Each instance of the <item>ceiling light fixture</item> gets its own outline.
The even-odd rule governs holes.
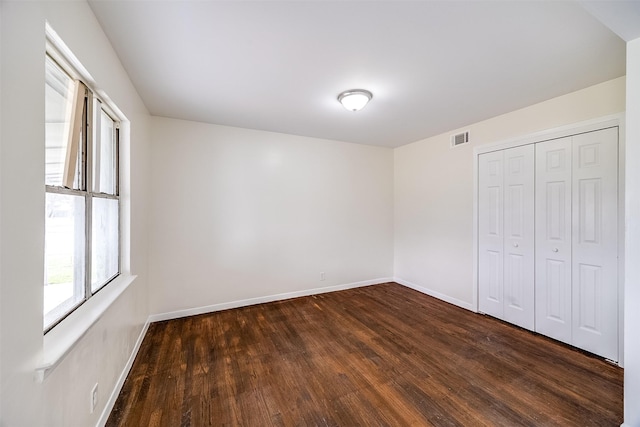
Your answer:
[[[365,107],[372,98],[372,93],[366,90],[360,89],[351,89],[343,92],[338,95],[338,100],[347,110],[354,111],[358,111]]]

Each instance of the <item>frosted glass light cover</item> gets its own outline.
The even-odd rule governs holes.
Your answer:
[[[365,107],[372,97],[372,95],[370,92],[363,90],[351,90],[341,93],[338,97],[338,99],[347,110],[354,111],[358,111]]]

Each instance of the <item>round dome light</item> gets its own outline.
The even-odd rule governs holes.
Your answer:
[[[365,107],[372,98],[372,93],[366,90],[358,89],[354,89],[346,91],[339,94],[337,99],[347,110],[354,111],[358,111]]]

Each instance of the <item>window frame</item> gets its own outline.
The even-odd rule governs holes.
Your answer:
[[[94,187],[94,179],[93,150],[95,147],[96,138],[101,139],[99,125],[94,124],[91,132],[86,132],[91,135],[91,141],[87,142],[88,149],[87,155],[91,160],[86,164],[87,182],[87,189],[89,205],[86,209],[86,214],[92,217],[84,221],[87,228],[86,238],[88,242],[93,243],[92,229],[93,204],[93,200],[97,198],[117,200],[118,206],[118,219],[117,272],[102,283],[94,291],[92,287],[92,271],[91,267],[92,259],[92,251],[87,249],[85,259],[89,266],[86,272],[85,292],[90,295],[87,299],[94,295],[110,283],[122,273],[122,267],[121,256],[122,252],[121,223],[120,177],[119,175],[120,169],[119,165],[120,161],[120,120],[116,119],[114,114],[112,114],[103,101],[94,96],[92,115],[94,122],[101,123],[101,113],[103,112],[114,122],[114,152],[115,156],[114,179],[114,194],[96,191]]]
[[[82,305],[111,283],[122,274],[122,207],[120,195],[120,131],[122,120],[115,112],[117,108],[112,107],[87,84],[78,72],[53,45],[48,39],[44,59],[49,59],[74,81],[74,87],[68,135],[63,135],[67,142],[61,185],[52,185],[45,183],[45,194],[63,194],[76,196],[84,198],[84,255],[81,261],[84,265],[84,272],[78,280],[82,280],[82,298],[59,315],[47,325],[43,309],[43,330],[45,335],[59,324]],[[93,237],[92,233],[93,201],[97,198],[117,200],[117,267],[115,273],[103,281],[93,291],[92,276],[92,259]],[[102,111],[113,121],[114,189],[114,194],[95,191],[93,178],[94,164],[93,150],[96,141],[100,141],[100,126]],[[79,178],[77,188],[73,188],[76,175]],[[43,293],[48,280],[44,276],[43,285]],[[45,269],[47,260],[45,256]],[[81,70],[86,75],[86,70]]]

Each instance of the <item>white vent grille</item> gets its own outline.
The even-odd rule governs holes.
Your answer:
[[[451,146],[453,147],[468,143],[469,141],[469,131],[467,131],[457,134],[451,135]]]

